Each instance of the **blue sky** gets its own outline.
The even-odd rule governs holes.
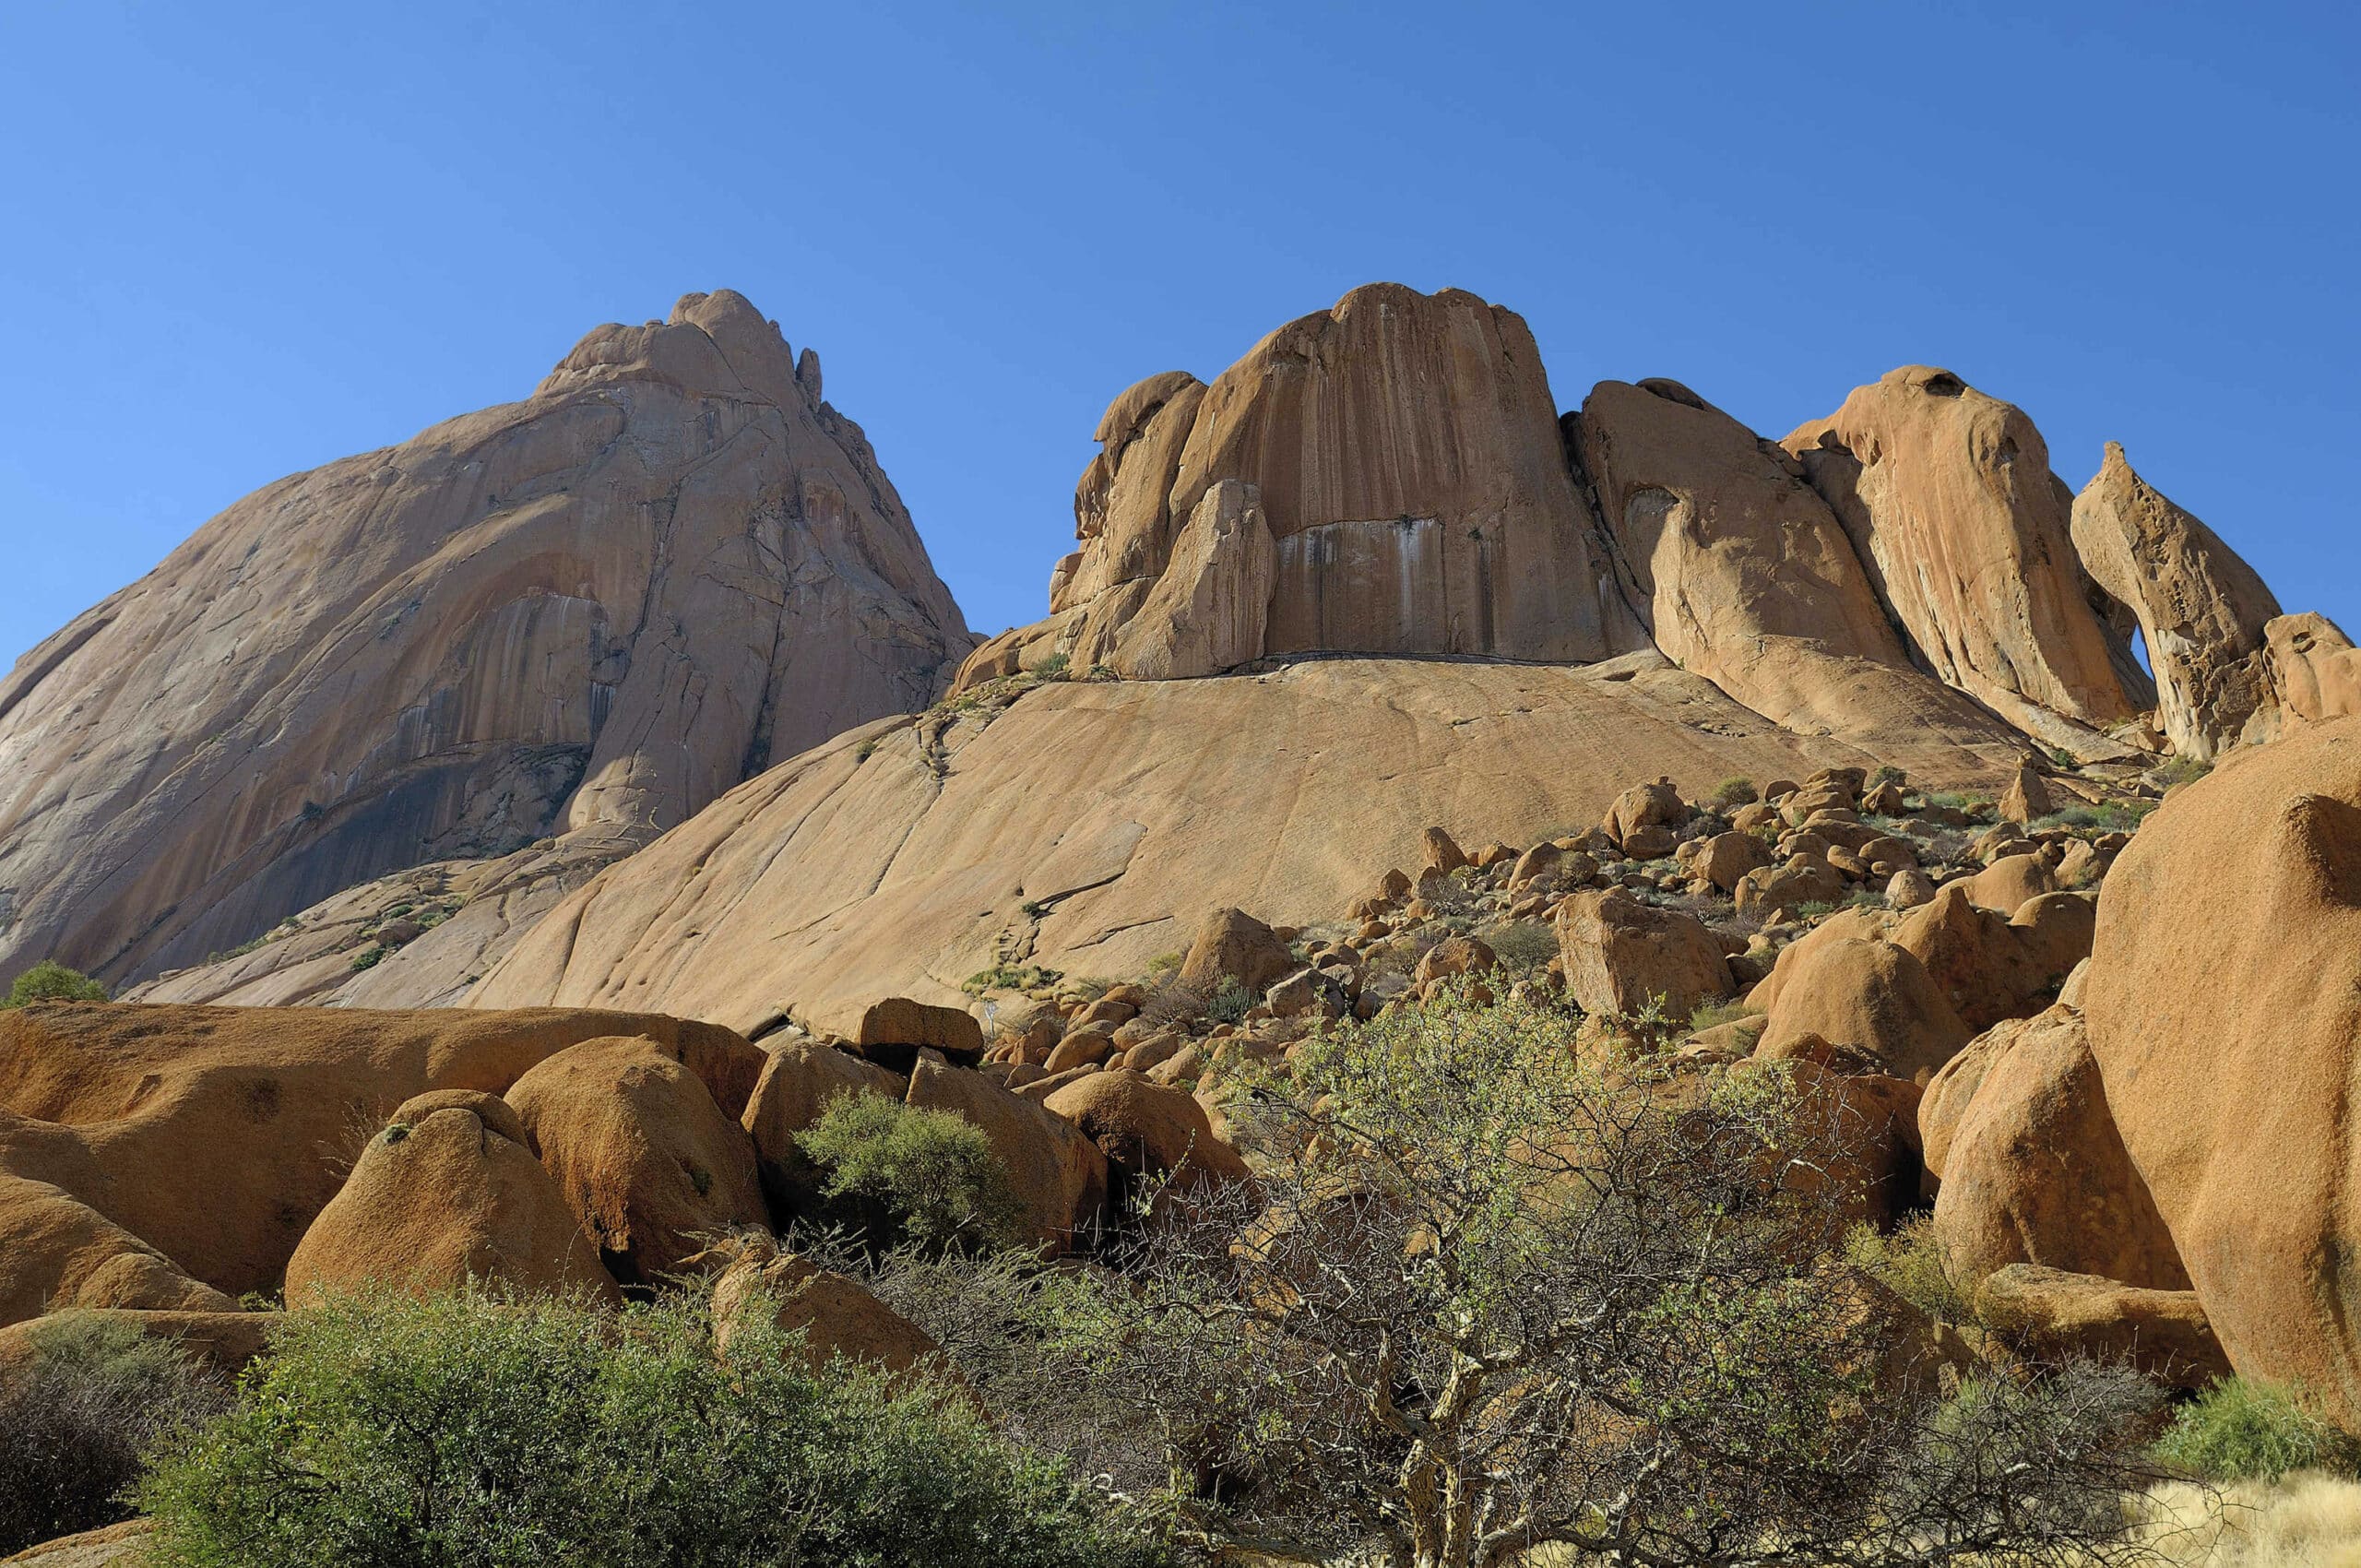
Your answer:
[[[159,5],[13,0],[0,8],[0,281],[15,356],[0,388],[0,661],[147,569],[213,512],[281,474],[397,440],[447,415],[520,397],[592,325],[659,316],[682,291],[733,286],[825,358],[830,398],[865,426],[973,625],[985,632],[1038,616],[1097,413],[1127,384],[1169,367],[1212,375],[1271,327],[1374,279],[1471,289],[1529,318],[1563,408],[1599,379],[1672,375],[1774,437],[1899,362],[1940,362],[2031,411],[2077,488],[2117,438],[2144,474],[2247,552],[2289,608],[2319,608],[2361,633],[2358,244],[2361,240],[2361,23],[2351,6],[2274,5],[1170,4],[905,5]]]

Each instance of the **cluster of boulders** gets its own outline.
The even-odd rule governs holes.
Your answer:
[[[190,1340],[231,1364],[255,1354],[278,1301],[291,1307],[374,1279],[429,1289],[473,1279],[617,1300],[683,1277],[742,1273],[722,1298],[742,1302],[758,1281],[778,1284],[817,1354],[910,1343],[918,1332],[850,1281],[797,1260],[777,1239],[821,1218],[821,1175],[797,1141],[840,1095],[872,1094],[959,1116],[982,1130],[1007,1172],[1025,1236],[1045,1256],[1086,1245],[1135,1183],[1236,1181],[1247,1172],[1189,1094],[1120,1070],[1050,1095],[1015,1094],[985,1069],[980,1026],[967,1012],[887,998],[842,1048],[783,1035],[766,1050],[721,1027],[652,1016],[553,1010],[516,1014],[53,1004],[0,1014],[0,1363],[21,1352],[29,1321],[67,1308],[129,1313],[146,1330]]]

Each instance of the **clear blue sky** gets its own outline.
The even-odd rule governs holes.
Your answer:
[[[2031,410],[2078,488],[2107,440],[2254,560],[2289,608],[2320,608],[2361,634],[2361,25],[2346,5],[1439,4],[635,5],[206,5],[11,0],[0,5],[0,286],[15,350],[0,389],[0,661],[148,567],[215,510],[274,478],[521,395],[592,325],[660,316],[682,291],[733,286],[825,358],[830,398],[866,427],[973,625],[985,632],[1038,616],[1097,413],[1123,386],[1169,367],[1215,374],[1269,328],[1371,279],[1470,289],[1526,315],[1564,408],[1601,377],[1675,376],[1774,437],[1898,362],[1937,362]]]

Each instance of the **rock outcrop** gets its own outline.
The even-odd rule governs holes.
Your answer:
[[[2030,420],[2017,408],[1975,390],[1947,370],[1907,365],[1854,391],[1833,416],[1799,426],[1784,443],[1842,522],[1881,598],[1932,672],[2036,738],[2091,759],[2128,753],[2104,732],[2147,708],[2153,698],[2122,631],[2096,611],[2070,535],[2070,496],[2050,469],[2047,445]]]
[[[962,687],[1063,652],[1076,670],[1099,665],[1143,677],[1206,674],[1257,656],[1311,651],[1479,655],[1587,663],[1643,647],[1647,639],[1621,597],[1562,454],[1550,390],[1529,330],[1516,314],[1456,290],[1428,295],[1394,284],[1370,284],[1272,333],[1208,386],[1180,372],[1150,378],[1120,396],[1098,426],[1103,450],[1082,476],[1075,505],[1080,547],[1052,575],[1051,620],[986,644],[960,673]],[[1246,600],[1258,585],[1266,594],[1261,609]]]
[[[2307,612],[2276,618],[2265,626],[2265,657],[2281,723],[2314,721],[2361,713],[2361,653],[2340,628],[2319,613]]]
[[[1637,385],[1603,381],[1565,424],[1614,550],[1617,569],[1657,647],[1684,669],[1704,676],[1740,703],[1794,731],[1864,741],[1919,726],[1965,745],[2006,745],[2010,732],[1990,715],[1916,668],[1836,515],[1807,481],[1798,460],[1675,382],[1650,380]]]
[[[2257,574],[2201,521],[2153,489],[2131,469],[2119,444],[2109,442],[2102,469],[2072,503],[2071,537],[2082,562],[2104,590],[2136,614],[2156,682],[2159,726],[2180,754],[2203,760],[2248,737],[2256,716],[2274,702],[2264,650],[2264,627],[2281,612],[2277,601]]]
[[[74,620],[0,680],[0,972],[50,956],[118,982],[186,966],[263,935],[283,918],[365,880],[425,861],[504,853],[572,830],[641,839],[678,824],[746,776],[869,719],[923,706],[973,643],[860,431],[823,400],[775,326],[727,291],[684,297],[666,322],[600,327],[581,341],[527,400],[446,422],[402,444],[278,481],[218,515],[145,578]]]
[[[2361,1152],[2348,1108],[2361,1045],[2361,718],[2307,725],[2272,744],[2230,753],[2209,777],[2174,790],[2118,857],[2106,884],[2083,996],[2092,1048],[2123,1146],[2150,1189],[2220,1344],[2242,1376],[2302,1384],[2348,1419],[2361,1415],[2361,1228],[2354,1205]]]

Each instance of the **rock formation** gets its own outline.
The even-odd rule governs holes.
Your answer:
[[[1842,522],[1880,595],[1935,674],[2033,736],[2087,758],[2126,754],[2103,732],[2134,718],[2153,701],[2125,636],[2094,608],[2070,530],[2070,495],[2050,470],[2047,445],[2030,420],[2017,408],[1977,391],[1946,370],[1907,365],[1854,391],[1833,416],[1801,425],[1784,441]]]
[[[2361,654],[2344,633],[2323,615],[2307,612],[2276,618],[2265,625],[2265,655],[2280,722],[2304,722],[2361,713]]]
[[[449,421],[402,444],[278,481],[217,516],[148,576],[85,613],[18,662],[0,699],[0,972],[50,956],[116,981],[142,978],[248,943],[293,912],[382,873],[432,861],[504,853],[569,830],[637,841],[681,822],[748,775],[866,719],[925,705],[973,642],[860,431],[819,398],[816,357],[799,367],[777,327],[730,291],[683,297],[667,322],[600,327],[581,341],[527,400]]]
[[[2348,1419],[2361,1415],[2361,1335],[2352,1305],[2361,1299],[2361,1231],[2352,1203],[2361,1158],[2347,1109],[2361,1041],[2361,718],[2309,724],[2268,745],[2231,753],[2208,778],[2174,791],[2120,856],[2106,883],[2084,995],[2090,1042],[2125,1149],[2150,1189],[2220,1343],[2241,1375],[2303,1384]]]
[[[2279,605],[2259,576],[2202,523],[2148,485],[2130,467],[2119,444],[2109,442],[2103,468],[2073,502],[2070,529],[2077,552],[2100,587],[2136,613],[2156,681],[2159,726],[2180,754],[2205,760],[2247,737],[2252,720],[2274,701],[2264,652],[2264,626],[2280,613]]]
[[[1223,481],[1245,481],[1272,542],[1264,614],[1242,603],[1222,617],[1222,635],[1149,661],[1140,673],[1204,675],[1225,667],[1210,659],[1321,650],[1389,654],[1473,654],[1559,661],[1594,661],[1644,647],[1645,637],[1620,597],[1560,450],[1554,403],[1530,332],[1517,315],[1455,290],[1427,296],[1395,284],[1371,284],[1275,331],[1207,387],[1181,372],[1155,376],[1119,396],[1097,429],[1103,447],[1076,489],[1078,552],[1061,562],[1052,580],[1051,620],[986,644],[960,674],[963,687],[1062,651],[1077,669],[1105,663],[1121,671],[1125,628],[1178,600],[1219,597],[1196,586],[1212,573],[1235,595],[1256,587],[1262,538],[1242,516],[1227,561],[1201,531],[1200,505]]]
[[[1622,579],[1657,647],[1680,667],[1706,677],[1738,701],[1789,729],[1868,742],[1919,726],[1965,744],[1999,742],[2007,731],[1994,718],[1915,667],[1838,518],[1793,457],[1675,382],[1651,380],[1637,384],[1601,382],[1565,425],[1591,487]]]

